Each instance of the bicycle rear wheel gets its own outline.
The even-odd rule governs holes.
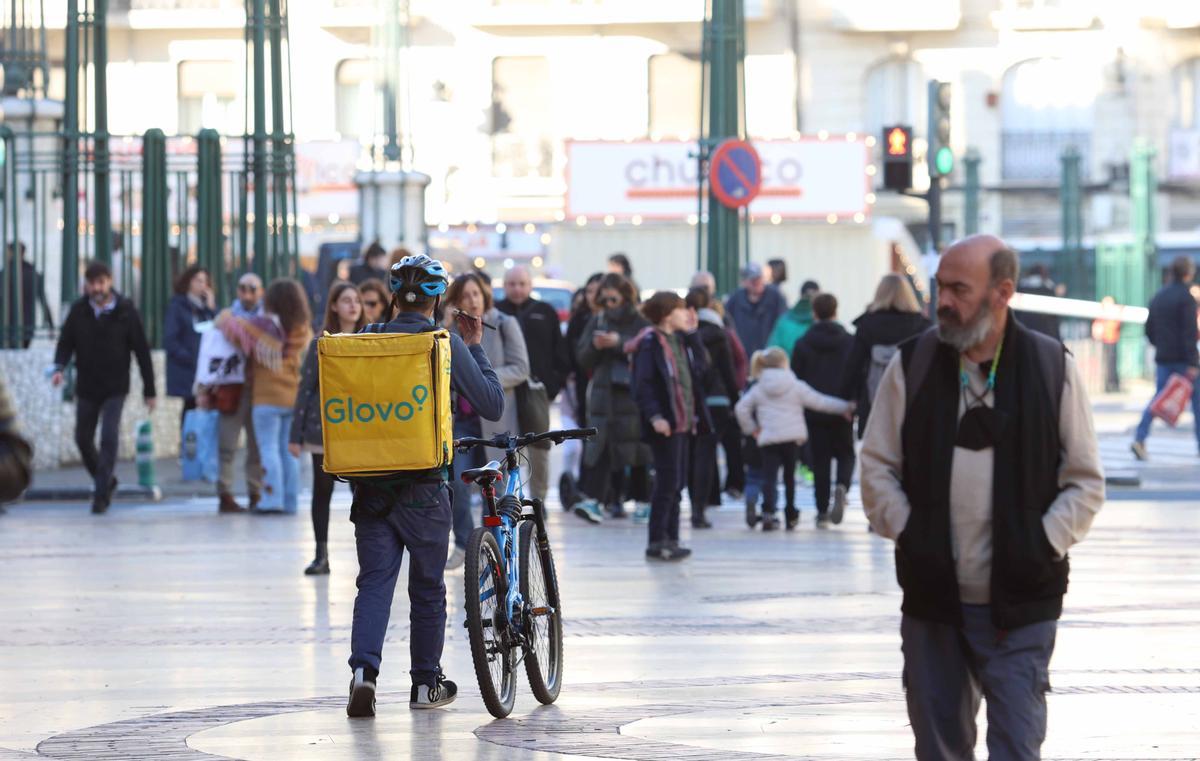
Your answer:
[[[539,549],[537,528],[531,520],[520,523],[519,534],[520,566],[520,590],[530,613],[526,622],[527,638],[524,661],[527,676],[533,694],[540,703],[548,705],[555,702],[560,692],[563,672],[563,644],[561,604],[553,558],[548,546],[543,550]]]
[[[465,562],[465,604],[467,628],[474,667],[482,698],[490,714],[497,718],[506,718],[511,712],[515,702],[515,665],[504,608],[505,602],[505,584],[499,548],[493,535],[484,528],[476,528],[469,537]]]

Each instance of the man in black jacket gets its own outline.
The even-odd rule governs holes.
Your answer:
[[[816,522],[817,528],[827,528],[830,523],[841,524],[855,463],[852,423],[841,416],[805,410],[814,479],[814,492],[817,510]],[[812,305],[815,322],[795,345],[791,360],[793,372],[816,390],[829,395],[838,395],[853,344],[853,338],[837,320],[837,299],[831,294],[823,293],[815,296]],[[833,505],[830,511],[831,470],[835,461],[837,468],[836,486],[833,496]]]
[[[871,526],[882,536],[896,541],[896,574],[903,591],[901,634],[907,707],[918,761],[973,758],[977,735],[975,719],[982,697],[988,700],[988,750],[991,759],[1035,761],[1046,733],[1050,659],[1068,580],[1068,550],[1085,536],[1104,499],[1104,483],[1090,407],[1080,372],[1061,342],[1024,327],[1008,309],[1018,272],[1018,255],[997,238],[979,235],[956,242],[941,258],[937,274],[938,327],[900,345],[880,383],[861,452],[863,501]]]
[[[1192,407],[1198,444],[1200,447],[1200,383],[1196,383],[1200,370],[1200,357],[1197,350],[1197,304],[1189,289],[1195,275],[1195,264],[1189,257],[1181,256],[1173,260],[1170,269],[1173,281],[1161,289],[1151,301],[1145,330],[1147,338],[1155,348],[1156,380],[1156,391],[1161,391],[1173,374],[1184,375],[1193,381]],[[1137,460],[1147,460],[1145,442],[1150,433],[1153,417],[1148,406],[1139,424],[1131,448]]]
[[[549,406],[557,396],[568,373],[566,345],[556,311],[551,305],[531,297],[532,281],[529,270],[522,266],[515,266],[507,271],[504,279],[505,299],[495,304],[498,310],[518,319],[529,351],[530,379],[517,391],[518,418],[522,427],[549,428]],[[536,446],[528,448],[531,468],[530,489],[533,497],[544,500],[548,491],[549,473],[549,441],[546,447]]]
[[[130,353],[137,359],[143,383],[143,394],[147,407],[153,411],[156,396],[154,375],[148,343],[140,316],[134,304],[113,290],[111,271],[104,263],[93,261],[85,271],[85,296],[73,304],[63,325],[56,351],[52,385],[59,386],[63,381],[63,370],[74,356],[77,369],[75,439],[85,466],[94,480],[93,514],[105,513],[117,488],[117,480],[113,475],[118,446],[119,425],[125,398],[130,388]],[[101,428],[101,446],[98,454],[94,442],[98,420]]]

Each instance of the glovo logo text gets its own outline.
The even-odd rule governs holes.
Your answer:
[[[375,402],[357,401],[352,397],[331,397],[325,401],[323,409],[324,422],[334,425],[363,423],[388,422],[404,423],[411,420],[417,412],[422,412],[430,394],[425,386],[419,385],[412,389],[412,401],[397,401]]]

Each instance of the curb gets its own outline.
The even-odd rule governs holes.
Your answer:
[[[93,497],[93,489],[78,487],[50,487],[38,488],[34,487],[27,490],[22,497],[23,501],[90,501]],[[147,501],[157,502],[163,500],[163,491],[157,486],[148,487],[140,486],[119,486],[114,496],[114,500]]]

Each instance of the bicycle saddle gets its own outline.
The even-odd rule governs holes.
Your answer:
[[[474,482],[478,484],[483,484],[502,479],[503,475],[498,461],[491,461],[484,466],[467,470],[462,473],[461,477],[464,483]]]

